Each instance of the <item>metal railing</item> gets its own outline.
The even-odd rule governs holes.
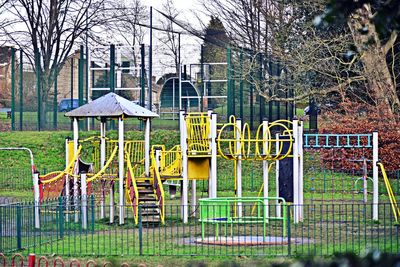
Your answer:
[[[258,222],[235,223],[227,235],[223,233],[229,229],[219,227],[220,234],[218,239],[215,238],[215,225],[205,225],[203,240],[199,210],[194,211],[187,224],[183,224],[180,218],[181,205],[165,205],[165,224],[148,224],[144,218],[144,210],[139,204],[138,225],[134,223],[133,213],[126,212],[125,225],[109,224],[107,218],[100,218],[100,207],[96,206],[93,198],[89,198],[87,209],[87,228],[82,228],[82,207],[78,206],[66,212],[66,200],[61,198],[42,203],[40,215],[41,229],[34,229],[34,203],[18,203],[0,206],[0,252],[9,253],[20,251],[42,255],[95,256],[163,255],[170,256],[184,255],[229,256],[233,255],[260,256],[329,256],[336,253],[351,252],[358,254],[371,249],[378,249],[383,252],[396,253],[400,251],[400,233],[391,210],[390,203],[379,204],[379,223],[371,220],[372,204],[337,204],[305,205],[301,207],[304,212],[304,220],[296,224],[292,221],[293,212],[297,207],[286,205],[286,220],[286,230],[283,221],[269,220],[264,229]],[[251,213],[252,205],[243,203],[243,217],[248,217]],[[270,211],[275,211],[276,203],[270,202],[268,206]],[[77,212],[79,220],[74,221]]]

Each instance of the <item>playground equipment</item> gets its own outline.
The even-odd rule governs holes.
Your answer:
[[[227,221],[238,224],[254,216],[255,220],[264,223],[271,219],[282,218],[282,212],[286,212],[283,206],[292,205],[293,223],[300,223],[304,217],[303,203],[304,205],[303,149],[352,149],[367,148],[373,150],[373,219],[378,220],[377,175],[377,133],[359,135],[303,134],[303,123],[295,118],[293,121],[282,120],[271,122],[264,120],[254,133],[250,133],[250,126],[242,123],[241,119],[232,117],[228,123],[217,125],[217,114],[210,110],[206,113],[192,113],[180,112],[180,144],[167,151],[166,146],[155,145],[150,150],[150,119],[157,115],[112,93],[66,114],[74,120],[74,140],[66,140],[66,167],[63,171],[51,173],[44,176],[35,175],[34,181],[35,187],[36,216],[39,221],[40,201],[62,196],[67,197],[66,212],[74,214],[75,221],[83,220],[82,224],[86,227],[87,209],[87,195],[94,195],[100,206],[100,219],[106,218],[106,199],[109,199],[109,215],[110,223],[114,223],[114,187],[118,186],[119,206],[119,224],[124,224],[126,214],[124,206],[127,202],[132,210],[134,223],[138,223],[141,215],[141,222],[152,224],[165,223],[165,199],[163,185],[164,181],[176,187],[181,181],[181,216],[184,223],[188,222],[190,206],[194,213],[197,207],[196,180],[208,181],[209,197],[219,203],[217,192],[217,156],[234,162],[235,199],[228,200],[234,214],[228,214],[224,209],[223,224]],[[243,205],[252,202],[242,196],[242,163],[246,160],[263,162],[263,183],[257,199],[253,201],[251,215],[243,216]],[[145,120],[144,140],[124,140],[123,123],[127,117],[138,117]],[[101,120],[100,137],[93,137],[83,140],[78,139],[78,118],[97,117]],[[106,121],[111,118],[118,118],[119,123],[118,140],[106,139]],[[269,191],[271,166],[275,165],[276,196],[271,197]],[[216,213],[210,213],[201,218],[206,223],[215,224],[221,220],[208,216]],[[202,200],[202,208],[206,209],[208,204],[215,205],[213,201]],[[264,206],[260,215],[258,206],[261,198]],[[398,210],[395,199],[391,197],[394,211]],[[275,211],[270,211],[270,200],[274,202]],[[189,183],[191,183],[191,198],[189,207]],[[38,220],[35,227],[41,227]]]

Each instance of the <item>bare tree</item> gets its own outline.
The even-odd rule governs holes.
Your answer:
[[[167,0],[163,6],[162,11],[165,15],[160,21],[163,32],[158,35],[158,39],[161,44],[159,47],[163,52],[166,57],[172,60],[173,64],[165,63],[165,59],[160,62],[163,64],[167,64],[167,67],[174,67],[177,75],[179,72],[179,67],[180,63],[179,52],[180,33],[176,30],[174,22],[177,18],[179,14],[178,10],[174,6],[173,0]]]
[[[253,51],[249,55],[250,59],[247,65],[247,80],[255,85],[260,94],[268,100],[284,100],[279,92],[289,88],[295,89],[295,96],[286,100],[300,99],[313,95],[325,95],[335,92],[343,98],[348,97],[372,104],[385,103],[391,112],[397,112],[399,108],[399,101],[396,89],[396,67],[388,68],[394,65],[396,55],[391,57],[391,62],[387,62],[388,51],[392,50],[397,37],[396,31],[383,41],[378,38],[378,34],[371,21],[374,16],[374,12],[369,5],[365,5],[353,12],[348,21],[344,21],[321,28],[315,28],[316,18],[325,11],[327,1],[296,1],[224,0],[204,0],[204,6],[210,15],[219,17],[223,22],[226,28],[232,44]],[[292,78],[291,84],[276,86],[280,78],[269,75],[270,83],[261,82],[253,77],[256,70],[261,67],[257,57],[261,54],[286,66],[283,71]]]
[[[113,1],[105,0],[80,0],[76,1],[68,0],[8,0],[3,7],[4,12],[0,13],[0,35],[24,50],[28,58],[33,64],[35,72],[39,73],[41,85],[39,89],[41,96],[40,102],[41,108],[41,117],[40,126],[44,126],[45,120],[46,101],[49,95],[55,79],[58,70],[60,70],[66,59],[76,47],[78,42],[82,42],[87,32],[92,40],[100,40],[104,28],[128,15],[121,13],[121,7],[115,6]]]

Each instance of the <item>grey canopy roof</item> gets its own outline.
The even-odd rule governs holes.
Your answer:
[[[70,117],[120,117],[124,114],[124,117],[133,117],[150,118],[159,117],[157,113],[152,112],[147,109],[136,104],[114,93],[111,92],[91,102],[73,110],[66,113],[65,116]]]

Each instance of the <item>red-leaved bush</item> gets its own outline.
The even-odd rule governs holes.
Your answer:
[[[384,107],[372,107],[369,105],[351,102],[344,102],[334,111],[324,113],[319,121],[320,128],[319,133],[325,133],[348,134],[354,134],[371,133],[378,130],[379,138],[379,158],[387,170],[396,170],[400,169],[400,116],[391,114]],[[372,160],[372,151],[359,149],[349,150],[340,149],[336,156],[345,160],[351,157],[365,157]],[[321,155],[325,160],[329,160],[326,156]]]

